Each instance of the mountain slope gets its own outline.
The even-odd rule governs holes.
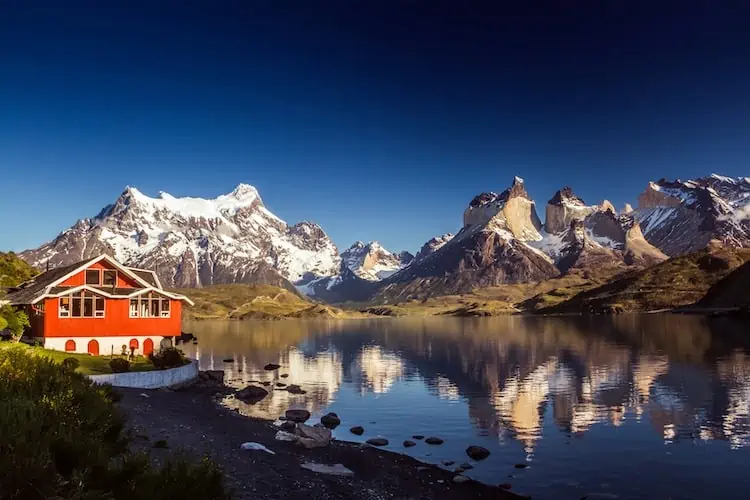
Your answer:
[[[415,257],[408,252],[402,252],[398,254],[392,253],[383,247],[376,241],[372,241],[366,244],[360,241],[356,241],[350,248],[341,253],[342,263],[351,271],[360,278],[371,281],[378,281],[387,277],[393,274],[402,268],[410,264]]]
[[[516,177],[510,187],[501,193],[483,193],[475,197],[464,212],[464,226],[454,237],[445,239],[436,249],[418,258],[410,265],[382,282],[376,300],[382,302],[408,300],[432,295],[466,293],[477,287],[495,286],[500,284],[543,280],[560,274],[549,257],[525,242],[542,239],[539,231],[542,226],[536,213],[534,202],[530,199],[521,179]]]
[[[58,267],[105,252],[128,265],[155,270],[165,286],[192,287],[223,283],[257,283],[288,287],[288,281],[298,281],[304,276],[315,277],[333,274],[338,270],[340,260],[336,247],[321,228],[312,222],[303,222],[290,226],[266,209],[256,189],[241,183],[233,192],[212,199],[178,198],[162,192],[158,198],[150,198],[134,188],[127,188],[113,204],[106,207],[94,218],[81,220],[49,242],[36,249],[23,252],[19,255],[32,265]]]
[[[551,307],[540,309],[542,313],[571,313],[583,312],[604,313],[657,310],[691,305],[702,298],[712,286],[735,269],[750,259],[750,249],[731,249],[718,245],[691,254],[673,258],[641,271],[631,273],[624,277],[590,290],[578,294],[571,298]]]
[[[638,208],[633,211],[633,215],[640,224],[646,240],[670,256],[680,255],[705,248],[714,239],[729,247],[743,247],[750,246],[750,179],[746,177],[733,178],[712,174],[711,176],[687,181],[669,181],[662,179],[656,182],[650,182],[646,189],[638,198]]]
[[[25,262],[12,252],[0,252],[0,294],[9,287],[15,286],[35,276],[39,271]]]
[[[696,307],[703,308],[746,308],[750,306],[750,294],[747,293],[750,288],[750,262],[747,262],[730,273],[710,288],[706,294],[696,305]]]

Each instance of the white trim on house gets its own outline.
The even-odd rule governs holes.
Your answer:
[[[31,305],[35,304],[45,298],[54,298],[61,297],[68,294],[83,290],[91,291],[91,292],[108,298],[117,299],[127,299],[135,297],[147,292],[152,291],[160,294],[172,299],[185,301],[190,305],[194,305],[194,302],[187,297],[182,295],[169,292],[150,286],[146,288],[136,288],[133,292],[126,295],[121,295],[111,294],[100,289],[94,288],[90,285],[79,285],[59,292],[55,294],[51,293],[45,293],[39,296],[31,302]]]
[[[69,273],[47,285],[47,294],[51,288],[68,279],[82,270],[87,268],[92,265],[105,260],[110,264],[127,276],[133,279],[142,285],[148,287],[152,285],[147,282],[128,269],[128,268],[122,265],[107,254],[103,254],[96,258],[83,264]]]
[[[99,345],[99,355],[110,355],[113,351],[115,355],[120,355],[122,344],[128,347],[127,351],[129,354],[129,347],[131,339],[138,340],[138,348],[135,352],[136,355],[142,355],[144,342],[148,339],[152,339],[154,352],[159,350],[162,339],[172,337],[166,337],[159,335],[133,335],[131,336],[88,336],[50,337],[38,338],[42,342],[44,348],[67,352],[74,352],[80,354],[87,354],[89,341],[96,340]],[[75,351],[65,351],[65,343],[71,340],[75,342]]]

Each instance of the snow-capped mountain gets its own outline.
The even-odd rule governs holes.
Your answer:
[[[443,238],[439,245],[426,244],[427,248],[437,246],[436,250],[419,257],[410,265],[381,282],[380,298],[396,301],[443,293],[462,293],[478,287],[548,279],[559,274],[551,258],[530,243],[542,240],[542,225],[536,213],[534,201],[530,199],[521,178],[516,177],[509,188],[499,194],[493,192],[483,193],[474,198],[464,212],[464,224],[460,231],[452,238]]]
[[[392,253],[380,245],[377,241],[373,241],[366,244],[358,240],[349,248],[341,254],[343,264],[356,275],[361,278],[371,281],[379,281],[393,274],[404,267],[410,264],[415,257],[408,252],[404,251],[397,254]]]
[[[662,179],[656,182],[650,182],[645,190],[638,198],[638,208],[633,211],[633,215],[640,224],[645,238],[668,255],[675,256],[699,250],[706,247],[712,240],[717,240],[726,246],[741,247],[750,246],[750,178],[744,177],[734,178],[713,174],[707,177],[684,181],[679,180],[669,181]]]
[[[624,213],[618,216],[612,204],[605,199],[600,205],[586,205],[582,199],[575,195],[570,187],[563,187],[549,201],[546,208],[545,230],[542,238],[533,244],[552,258],[560,271],[564,273],[576,269],[613,273],[617,268],[635,265],[645,267],[659,262],[667,258],[664,254],[645,240],[638,224],[631,214]]]
[[[450,241],[455,235],[452,233],[447,233],[440,236],[433,237],[424,244],[414,258],[415,262],[416,261],[420,260],[435,252],[440,248]]]
[[[301,222],[291,226],[270,212],[264,205],[257,190],[250,185],[240,184],[230,193],[211,199],[185,197],[177,198],[163,192],[155,199],[131,187],[127,188],[112,205],[107,206],[95,217],[81,220],[49,242],[36,249],[22,252],[20,257],[39,268],[62,266],[106,251],[127,265],[155,270],[164,286],[187,287],[236,282],[281,284],[287,286],[305,276],[316,277],[338,273],[340,259],[336,247],[317,223]]]

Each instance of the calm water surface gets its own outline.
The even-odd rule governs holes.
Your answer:
[[[750,332],[747,324],[689,316],[631,315],[611,318],[536,318],[510,317],[487,319],[429,318],[315,322],[230,322],[206,321],[187,323],[185,329],[199,336],[199,345],[184,344],[185,352],[199,360],[201,369],[225,369],[228,383],[242,388],[250,379],[299,384],[308,394],[295,396],[279,390],[253,406],[230,399],[226,402],[248,415],[275,419],[290,407],[305,407],[313,413],[313,421],[330,410],[339,414],[343,424],[333,433],[337,438],[358,442],[379,435],[391,440],[388,448],[432,463],[469,461],[464,451],[471,443],[487,447],[493,454],[466,474],[490,484],[511,483],[514,491],[532,495],[536,499],[578,499],[587,494],[604,493],[623,498],[748,498],[750,491]],[[400,443],[415,434],[434,435],[446,440],[442,446],[419,445],[406,451]],[[367,432],[360,438],[347,431],[353,425],[363,425]],[[283,366],[278,372],[265,372],[262,367],[271,361]],[[518,463],[528,464],[526,469],[513,468]]]

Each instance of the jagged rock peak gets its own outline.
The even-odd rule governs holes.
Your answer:
[[[572,187],[566,186],[561,189],[557,191],[553,197],[548,201],[548,204],[556,205],[569,204],[584,206],[585,204],[584,200],[573,193]]]
[[[341,254],[342,264],[346,268],[360,278],[370,281],[378,281],[387,277],[393,274],[409,264],[413,259],[413,255],[408,252],[402,252],[395,254],[387,250],[378,241],[372,241],[366,244],[361,241],[357,241],[349,248]]]
[[[445,234],[438,236],[432,238],[425,243],[418,252],[415,257],[413,261],[419,261],[434,253],[442,247],[452,239],[456,236],[452,233],[445,233]]]
[[[615,215],[617,214],[617,212],[613,204],[609,201],[605,199],[602,202],[598,207],[599,210],[604,212],[608,211]]]
[[[621,213],[627,215],[632,213],[633,212],[633,208],[630,203],[626,203],[625,202],[624,207]]]

